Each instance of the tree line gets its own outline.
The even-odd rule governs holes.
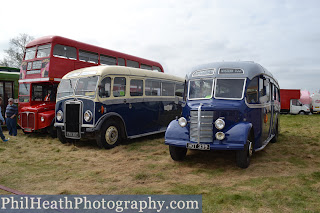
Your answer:
[[[22,34],[20,34],[16,37],[10,39],[9,44],[9,48],[4,50],[5,54],[5,56],[1,59],[0,60],[0,66],[19,68],[23,59],[25,50],[26,50],[26,45],[31,41],[35,38],[34,37],[24,33]]]

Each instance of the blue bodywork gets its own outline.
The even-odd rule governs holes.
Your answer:
[[[171,98],[160,100],[158,98],[152,101],[147,102],[142,99],[133,101],[127,99],[126,103],[122,103],[114,104],[107,101],[103,102],[95,102],[92,100],[79,97],[75,98],[72,97],[57,101],[56,105],[56,113],[60,110],[64,113],[64,103],[67,101],[77,101],[82,102],[82,108],[83,106],[82,114],[87,110],[90,110],[93,114],[93,118],[90,122],[86,122],[82,116],[82,135],[86,132],[93,132],[100,131],[102,125],[110,116],[114,116],[121,120],[125,129],[126,137],[133,137],[137,135],[150,134],[148,133],[165,131],[167,126],[173,118],[181,115],[182,108],[180,102],[178,105],[173,98]],[[61,127],[64,132],[63,121],[59,121],[56,119],[56,126]],[[168,105],[170,110],[165,110]]]
[[[188,101],[183,110],[182,116],[185,117],[189,122],[190,111],[199,109],[198,108],[201,102],[202,104],[202,111],[214,111],[214,120],[224,116],[226,125],[222,132],[224,132],[226,136],[224,140],[220,140],[214,139],[213,143],[209,143],[212,150],[242,150],[247,141],[248,134],[252,127],[255,126],[259,127],[259,123],[261,116],[261,109],[251,109],[247,107],[243,100],[220,100],[210,99],[212,100]],[[178,120],[173,120],[168,127],[165,136],[165,144],[170,145],[185,147],[187,143],[198,143],[195,141],[189,141],[190,135],[189,131],[190,129],[190,121],[186,127],[181,127],[178,122]],[[256,142],[261,137],[261,130],[257,127],[255,130]],[[212,131],[214,136],[218,130],[214,127]],[[255,143],[255,146],[259,147],[259,143]]]

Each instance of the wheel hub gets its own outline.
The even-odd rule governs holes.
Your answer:
[[[116,127],[114,126],[110,126],[106,131],[105,138],[107,143],[111,145],[112,145],[117,142],[118,138],[118,131]]]

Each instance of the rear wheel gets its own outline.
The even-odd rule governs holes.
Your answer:
[[[275,130],[275,134],[271,141],[269,142],[273,143],[277,142],[279,132],[278,125],[278,121],[277,121]]]
[[[110,121],[106,121],[103,125],[100,132],[97,133],[96,138],[97,145],[101,148],[109,149],[113,148],[119,144],[121,140],[121,129],[117,123],[115,121],[111,120]]]
[[[248,168],[248,167],[250,164],[250,159],[253,153],[253,141],[248,135],[248,139],[246,145],[245,145],[243,150],[238,150],[236,153],[236,163],[238,167],[243,168]]]
[[[187,151],[187,149],[182,147],[173,146],[169,145],[169,149],[170,153],[172,159],[176,161],[183,161],[186,155]]]

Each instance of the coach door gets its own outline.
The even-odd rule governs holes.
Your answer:
[[[260,102],[262,105],[262,142],[267,140],[270,134],[270,129],[272,122],[272,113],[271,94],[271,87],[270,80],[267,78],[262,77],[264,78],[260,78],[259,84],[260,92]]]

